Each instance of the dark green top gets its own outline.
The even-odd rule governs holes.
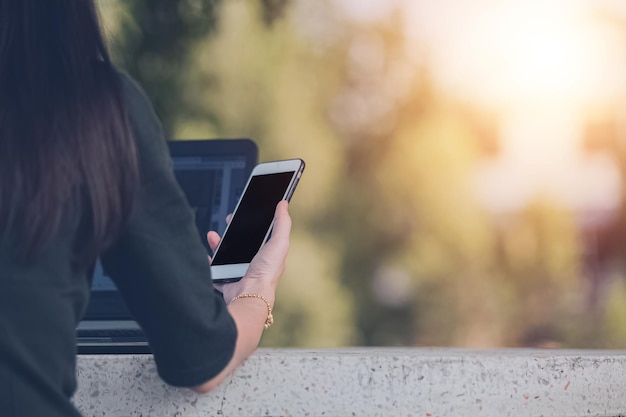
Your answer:
[[[223,300],[213,291],[206,251],[198,237],[192,212],[176,182],[166,142],[159,122],[148,99],[139,87],[126,76],[122,76],[126,100],[139,155],[141,183],[129,223],[121,237],[109,251],[101,256],[104,268],[114,280],[133,314],[146,333],[153,351],[159,374],[168,383],[179,386],[195,386],[215,376],[228,362],[232,356],[236,339],[236,328]],[[76,356],[75,329],[88,301],[91,279],[88,269],[77,270],[71,261],[78,232],[74,222],[67,221],[54,242],[33,260],[20,262],[0,230],[0,257],[0,417],[34,417],[79,416],[69,400],[76,387],[75,366]]]

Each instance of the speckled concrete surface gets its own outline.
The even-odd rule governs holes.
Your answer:
[[[226,383],[208,395],[197,395],[188,390],[168,387],[158,377],[151,356],[80,356],[78,362],[79,389],[74,398],[75,403],[85,416],[155,417],[166,416],[187,417],[198,416],[464,416],[504,417],[509,416],[612,416],[626,415],[626,351],[503,350],[403,349],[284,350],[260,349]]]

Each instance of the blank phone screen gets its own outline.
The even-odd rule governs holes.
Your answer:
[[[256,254],[263,243],[274,216],[276,205],[283,199],[295,172],[285,172],[281,173],[258,175],[252,177],[227,230],[211,265],[221,265],[249,263]]]

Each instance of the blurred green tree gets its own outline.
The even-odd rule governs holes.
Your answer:
[[[167,135],[171,137],[173,127],[181,116],[196,111],[180,92],[185,89],[185,79],[192,58],[193,48],[197,41],[205,38],[215,32],[218,22],[217,17],[221,0],[126,0],[122,2],[117,0],[100,0],[99,4],[104,20],[116,64],[135,78],[147,91],[164,126]],[[203,116],[211,118],[211,113]]]
[[[99,0],[98,3],[116,64],[135,78],[147,91],[164,126],[167,135],[171,137],[179,120],[184,117],[197,117],[216,122],[213,114],[205,111],[199,112],[191,95],[182,94],[189,88],[188,73],[192,69],[197,43],[215,34],[219,27],[219,12],[223,0]],[[269,26],[282,16],[289,0],[263,0],[259,11],[260,19]]]

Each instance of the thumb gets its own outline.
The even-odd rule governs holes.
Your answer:
[[[270,241],[279,241],[288,242],[290,234],[292,222],[288,210],[288,202],[285,200],[281,200],[278,204],[275,211],[274,224]]]

